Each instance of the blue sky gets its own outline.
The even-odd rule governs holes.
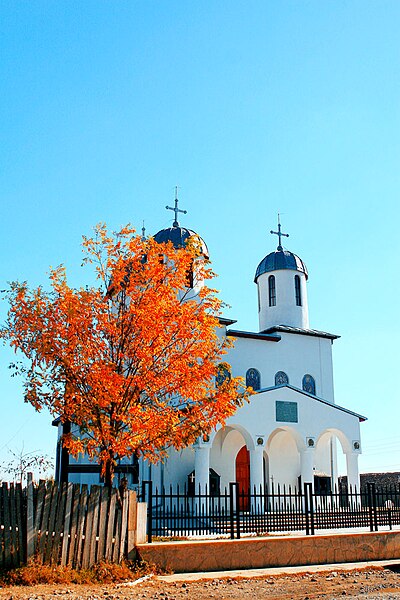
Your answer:
[[[65,262],[73,285],[85,285],[89,274],[81,268],[80,239],[100,220],[113,227],[130,222],[152,234],[171,223],[174,216],[163,208],[173,201],[174,185],[180,185],[181,206],[189,211],[180,222],[200,233],[208,243],[222,298],[232,306],[225,315],[238,319],[240,329],[257,329],[257,301],[253,275],[258,262],[277,244],[268,231],[276,226],[276,212],[281,211],[283,228],[291,234],[285,246],[300,255],[309,267],[310,326],[342,335],[334,347],[335,391],[337,403],[369,416],[362,426],[363,453],[361,471],[400,470],[398,363],[400,277],[399,273],[400,111],[400,5],[398,1],[192,1],[2,1],[0,5],[0,180],[2,204],[0,227],[0,287],[13,279],[28,280],[33,286],[45,282],[49,266]],[[9,350],[0,347],[0,459],[7,459],[7,447],[52,453],[56,439],[48,414],[39,414],[23,403],[21,384],[8,375]]]

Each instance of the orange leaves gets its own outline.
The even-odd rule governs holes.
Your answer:
[[[27,400],[38,410],[45,406],[64,421],[71,421],[79,428],[81,434],[66,438],[65,443],[71,453],[86,452],[101,462],[104,473],[112,473],[115,459],[139,453],[154,459],[172,445],[178,448],[194,441],[203,432],[208,432],[236,410],[244,395],[241,380],[232,378],[215,388],[215,380],[228,343],[217,336],[221,304],[214,291],[204,285],[196,296],[188,286],[188,273],[192,268],[194,283],[199,288],[214,276],[207,261],[199,252],[199,245],[194,239],[184,248],[175,249],[171,243],[159,244],[151,238],[144,240],[128,225],[111,235],[104,224],[99,224],[92,238],[83,238],[84,261],[96,268],[99,287],[75,289],[68,287],[64,266],[51,270],[49,292],[39,288],[30,290],[26,284],[12,283],[7,293],[10,305],[7,322],[0,335],[25,357],[26,369],[23,374]]]

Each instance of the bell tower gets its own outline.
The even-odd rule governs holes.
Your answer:
[[[278,230],[269,232],[278,236],[278,243],[277,250],[267,255],[258,265],[254,280],[257,285],[258,294],[259,328],[262,332],[272,326],[285,325],[305,329],[309,328],[307,289],[308,272],[304,262],[295,254],[283,248],[282,243],[282,237],[289,237],[287,233],[282,233],[280,219],[278,213]]]

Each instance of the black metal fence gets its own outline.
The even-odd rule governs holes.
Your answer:
[[[211,494],[206,490],[188,494],[186,487],[166,490],[154,490],[151,481],[144,481],[142,491],[142,500],[148,502],[148,513],[147,530],[149,543],[155,537],[177,538],[188,537],[225,537],[238,538],[242,535],[260,535],[272,532],[304,532],[308,535],[313,535],[316,530],[323,530],[349,528],[367,528],[371,531],[378,531],[379,526],[391,529],[395,525],[400,525],[400,485],[392,488],[376,488],[375,483],[370,483],[360,491],[354,488],[340,487],[324,495],[314,493],[311,483],[305,483],[303,489],[279,486],[245,492],[239,490],[239,484],[235,482],[229,483],[229,489],[217,494]]]

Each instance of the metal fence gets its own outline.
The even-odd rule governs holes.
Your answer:
[[[155,537],[177,538],[188,537],[223,537],[238,538],[242,535],[260,535],[272,532],[304,532],[308,535],[313,535],[316,530],[330,530],[346,528],[368,528],[372,531],[378,531],[379,526],[391,529],[395,525],[400,525],[400,486],[384,488],[377,488],[374,483],[369,483],[360,490],[341,486],[324,495],[314,493],[311,483],[307,483],[300,489],[279,485],[246,492],[240,491],[238,482],[232,482],[224,492],[209,494],[207,489],[203,492],[199,489],[197,493],[179,487],[159,490],[153,488],[152,481],[144,481],[142,489],[142,500],[148,503],[147,533],[149,543]]]

